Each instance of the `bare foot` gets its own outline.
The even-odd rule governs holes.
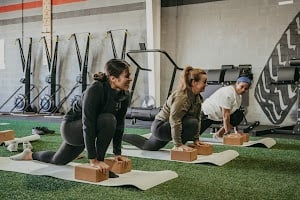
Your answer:
[[[21,153],[10,157],[10,159],[15,160],[32,160],[32,153],[31,149],[27,148],[25,149],[23,149],[25,150]]]

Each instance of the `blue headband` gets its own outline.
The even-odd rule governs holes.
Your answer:
[[[251,80],[247,77],[239,77],[237,80],[237,82],[244,82],[250,84],[251,84]]]

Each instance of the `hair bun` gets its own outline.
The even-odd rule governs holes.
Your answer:
[[[97,72],[99,73],[95,73],[93,76],[93,78],[94,80],[103,81],[107,80],[107,78],[106,74],[102,72]]]

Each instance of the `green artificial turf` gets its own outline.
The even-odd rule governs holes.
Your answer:
[[[231,149],[238,151],[240,156],[221,167],[217,166],[201,164],[190,164],[175,162],[156,160],[136,158],[131,157],[134,169],[149,171],[162,170],[172,170],[177,172],[179,177],[154,187],[146,191],[142,191],[133,187],[109,187],[86,184],[56,179],[51,177],[29,175],[11,172],[0,171],[0,199],[7,199],[11,200],[20,199],[118,199],[153,199],[157,200],[164,199],[262,199],[300,199],[300,140],[276,139],[277,144],[270,149],[265,148],[245,147],[214,146],[214,152],[219,152],[224,150]],[[12,129],[16,131],[16,137],[27,136],[31,134],[31,128],[38,126],[46,126],[50,129],[55,130],[56,133],[52,135],[43,135],[39,141],[32,142],[35,151],[44,150],[56,150],[60,144],[62,140],[60,136],[58,123],[45,123],[33,121],[0,120],[0,124],[8,121],[9,125],[0,125],[0,130]],[[150,130],[126,128],[125,132],[129,133],[144,134]],[[0,146],[0,157],[10,156],[15,154],[8,151],[4,146]],[[75,160],[75,162],[89,162],[86,158]],[[21,144],[18,151],[22,151]],[[168,147],[172,147],[169,143]]]

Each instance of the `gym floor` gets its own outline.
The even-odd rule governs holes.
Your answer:
[[[41,122],[60,123],[62,119],[62,116],[43,116],[39,115],[31,116],[20,115],[0,114],[0,119],[5,120],[5,119],[12,120],[27,120]],[[290,139],[295,139],[300,140],[300,134],[277,133],[275,133],[271,131],[274,126],[266,125],[260,125],[256,127],[249,133],[253,136],[255,136],[255,132],[257,131],[261,131],[266,132],[262,135],[258,135],[261,137],[281,138]],[[144,121],[138,120],[126,119],[126,125],[125,123],[126,128],[135,128],[150,129],[151,125],[151,121]],[[211,130],[207,130],[208,133]],[[269,131],[270,129],[270,133],[266,133]]]
[[[199,199],[199,195],[206,199],[299,199],[299,169],[300,163],[299,158],[300,140],[296,140],[276,138],[276,145],[270,149],[257,147],[249,148],[245,148],[222,145],[214,145],[214,152],[218,153],[227,150],[236,150],[240,155],[235,159],[222,167],[218,167],[205,164],[192,164],[165,161],[150,159],[131,157],[134,164],[134,169],[139,170],[148,171],[171,170],[176,172],[180,178],[175,179],[142,192],[137,192],[137,189],[130,187],[100,187],[87,184],[81,184],[43,176],[35,176],[12,172],[4,171],[0,171],[1,181],[1,186],[3,191],[8,191],[10,192],[0,193],[0,199],[83,199],[93,199],[97,196],[113,199],[188,199]],[[55,131],[55,134],[46,134],[42,136],[40,141],[33,143],[34,147],[34,151],[51,150],[57,150],[61,143],[61,139],[59,128],[61,118],[51,118],[42,116],[26,117],[24,116],[0,115],[0,128],[5,129],[12,129],[16,131],[18,137],[31,135],[31,128],[38,126],[45,126]],[[148,133],[151,122],[145,122],[137,121],[133,126],[131,120],[126,120],[126,132],[137,134],[144,134]],[[1,157],[8,157],[19,152],[11,153],[5,147],[1,147],[0,150]],[[87,163],[89,159],[86,156],[74,162]],[[144,129],[136,128],[128,128],[135,126],[145,127]],[[284,137],[280,135],[274,135],[274,137]],[[19,151],[23,150],[21,144]],[[252,138],[255,140],[260,137]],[[172,147],[171,143],[168,148]]]

